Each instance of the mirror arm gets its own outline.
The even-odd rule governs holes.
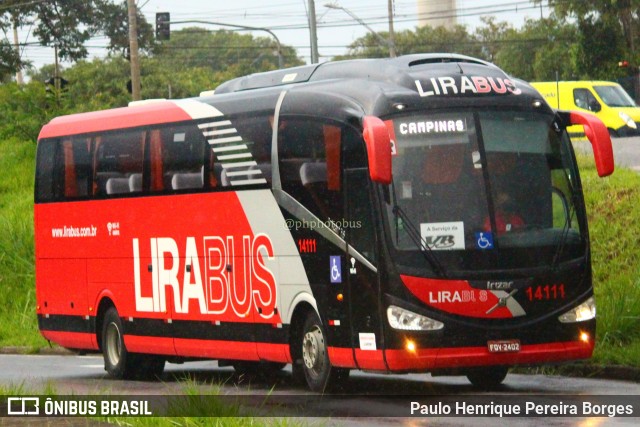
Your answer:
[[[382,120],[374,116],[365,116],[363,119],[363,135],[366,145],[371,179],[375,182],[386,184],[391,184],[391,143],[388,129]]]
[[[566,126],[577,125],[583,125],[585,135],[592,145],[597,170],[599,177],[604,177],[612,174],[614,170],[614,158],[610,135],[608,130],[602,121],[596,116],[590,113],[586,113],[574,111],[557,111],[558,115]]]

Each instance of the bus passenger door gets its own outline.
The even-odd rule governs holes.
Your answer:
[[[352,344],[357,365],[361,369],[386,369],[383,356],[383,340],[381,320],[379,313],[380,299],[380,286],[376,267],[377,261],[375,231],[375,225],[373,219],[373,206],[368,171],[366,167],[345,169],[345,174],[346,221],[345,226],[348,245],[347,264],[348,282],[348,290],[347,295],[351,328]]]

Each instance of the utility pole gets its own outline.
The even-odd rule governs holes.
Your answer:
[[[393,0],[388,0],[388,6],[389,28],[389,51],[390,57],[396,57],[397,55],[395,45],[394,23],[393,20]]]
[[[54,46],[55,65],[54,66],[54,87],[56,95],[56,98],[58,98],[60,93],[61,88],[60,73],[59,66],[58,49],[58,45],[57,40]]]
[[[129,33],[130,60],[131,74],[132,101],[136,101],[141,99],[140,88],[140,66],[138,50],[137,29],[137,9],[135,4],[135,0],[127,0],[128,11]]]
[[[311,63],[318,63],[319,61],[316,21],[315,4],[314,0],[308,0],[309,18],[310,37],[311,47]]]
[[[15,50],[19,57],[20,55],[20,51],[18,31],[18,18],[14,15],[12,16],[13,35]],[[19,85],[24,85],[24,80],[22,70],[18,69],[16,73],[16,83]]]

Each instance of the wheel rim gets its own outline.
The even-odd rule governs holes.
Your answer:
[[[315,377],[319,376],[324,366],[324,354],[326,354],[323,334],[319,327],[316,325],[304,335],[302,348],[304,364],[310,374]]]
[[[111,323],[107,326],[106,335],[106,353],[109,361],[112,366],[115,366],[119,364],[121,356],[121,337],[120,332],[118,327],[115,323]]]

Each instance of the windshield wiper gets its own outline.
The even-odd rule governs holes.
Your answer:
[[[559,263],[560,257],[566,245],[571,227],[572,222],[574,218],[576,212],[575,203],[575,195],[572,191],[571,201],[571,205],[567,207],[567,218],[563,228],[559,243],[558,244],[554,256],[552,260],[551,270],[554,271],[556,270]]]
[[[393,208],[393,212],[396,217],[401,219],[404,225],[405,230],[411,239],[418,248],[425,258],[430,264],[436,274],[443,277],[447,277],[446,271],[443,265],[438,260],[432,249],[422,237],[421,237],[419,232],[407,215],[400,206],[396,204]],[[396,235],[398,232],[398,227],[396,222]]]
[[[396,243],[398,240],[399,231],[398,218],[404,223],[404,229],[414,243],[419,249],[436,274],[442,277],[447,277],[446,271],[443,265],[438,261],[437,257],[427,243],[421,236],[420,233],[411,220],[401,207],[398,205],[395,188],[395,182],[392,181],[391,187],[392,187],[393,206],[392,211],[395,217],[395,221]]]

